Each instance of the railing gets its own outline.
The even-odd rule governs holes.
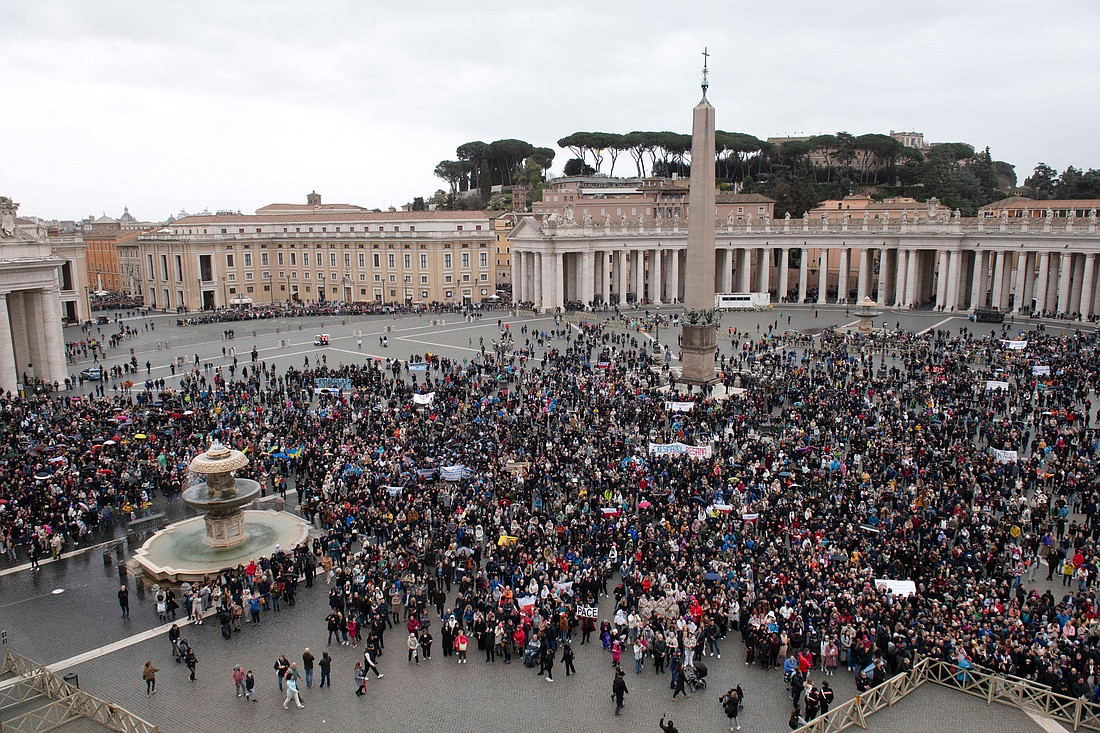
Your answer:
[[[88,694],[69,684],[44,667],[10,650],[5,650],[0,674],[12,673],[22,678],[11,685],[0,690],[0,709],[31,699],[38,695],[48,698],[51,702],[7,721],[0,722],[0,733],[45,733],[78,718],[89,718],[110,730],[120,733],[160,733],[159,728],[124,709]]]
[[[280,232],[240,233],[235,231],[222,234],[190,234],[177,230],[170,233],[149,233],[140,235],[133,243],[160,241],[178,242],[187,241],[212,242],[241,240],[282,241],[309,240],[407,240],[486,241],[492,242],[497,240],[496,232],[491,229],[477,230],[449,231],[376,231]]]
[[[716,220],[715,235],[801,235],[806,233],[873,237],[883,234],[951,234],[978,233],[1034,236],[1038,234],[1052,235],[1097,235],[1097,221],[1086,218],[1071,220],[1061,218],[1048,221],[1044,219],[1031,219],[1025,227],[1021,219],[1011,219],[1007,222],[992,218],[954,218],[870,220],[866,223],[855,219],[846,223],[841,220],[808,219],[735,221]],[[542,232],[561,237],[687,235],[687,220],[675,221],[650,219],[618,221],[567,222],[549,218],[541,222]]]
[[[932,683],[983,699],[990,705],[994,702],[1045,715],[1070,726],[1075,731],[1082,729],[1100,731],[1100,705],[1076,698],[1053,692],[1050,687],[1030,680],[998,673],[976,666],[963,670],[953,664],[940,660],[926,658],[917,662],[910,671],[900,674],[833,708],[827,713],[807,722],[796,733],[837,733],[856,725],[866,730],[868,716],[895,703],[926,683]]]

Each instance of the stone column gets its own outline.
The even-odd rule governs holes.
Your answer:
[[[663,261],[665,252],[661,250],[651,250],[650,254],[651,260],[651,269],[650,282],[651,300],[654,305],[660,305],[663,300]]]
[[[849,254],[850,256],[850,250],[846,245],[840,249],[838,281],[838,303],[847,301],[849,289],[850,265]]]
[[[1042,252],[1039,256],[1039,265],[1035,289],[1036,312],[1041,313],[1046,310],[1047,302],[1048,281],[1050,268],[1050,264],[1051,252]]]
[[[553,302],[552,306],[555,308],[561,308],[564,304],[564,278],[565,274],[564,261],[564,253],[558,252],[553,255]]]
[[[789,286],[789,254],[790,252],[788,247],[784,247],[781,251],[780,263],[778,277],[778,285],[777,290],[779,302],[784,302],[787,298]]]
[[[634,282],[635,302],[640,303],[644,296],[645,253],[645,250],[638,250],[634,252]]]
[[[1075,311],[1080,312],[1081,297],[1083,286],[1083,255],[1078,254],[1072,256],[1074,261],[1070,300],[1070,306],[1071,312]]]
[[[8,309],[8,293],[0,293],[0,391],[16,393],[19,376],[19,371],[15,358],[15,351],[12,338],[12,327]]]
[[[1096,253],[1090,253],[1085,256],[1079,311],[1084,322],[1092,315],[1093,296],[1094,294],[1095,270]]]
[[[828,248],[819,248],[819,275],[817,304],[827,304]]]
[[[598,269],[600,276],[600,290],[603,305],[607,306],[610,302],[612,272],[610,264],[610,257],[607,251],[599,250],[597,254],[599,258],[599,265]]]
[[[883,307],[893,304],[895,300],[896,276],[895,272],[897,264],[895,250],[882,248],[879,255],[879,270],[877,284],[877,303]]]
[[[1021,308],[1029,308],[1034,297],[1035,283],[1035,275],[1034,271],[1036,264],[1036,258],[1034,253],[1025,252],[1021,255],[1025,261],[1023,284]]]
[[[808,251],[804,246],[800,251],[799,277],[798,292],[798,303],[804,303],[807,297],[808,285]]]
[[[48,371],[48,362],[44,329],[45,314],[39,300],[39,293],[34,291],[21,291],[24,306],[28,347],[27,363],[18,365],[20,377],[24,371],[30,376],[35,376],[45,379]]]
[[[46,381],[63,383],[66,373],[63,335],[61,322],[60,299],[60,290],[56,287],[41,291],[41,312],[45,320],[44,327],[44,337],[46,356],[45,363],[46,371],[43,377]]]
[[[1057,298],[1057,312],[1062,313],[1068,313],[1070,310],[1070,292],[1072,268],[1072,261],[1067,254],[1063,253],[1059,255],[1059,276]]]
[[[974,263],[972,275],[972,283],[970,303],[970,309],[984,307],[985,303],[984,291],[983,287],[985,270],[985,251],[974,251]]]
[[[946,299],[944,304],[946,310],[951,311],[957,309],[959,304],[958,302],[960,278],[961,254],[959,250],[950,251],[947,278],[947,288]]]
[[[678,248],[671,251],[670,286],[670,302],[675,303],[681,302],[680,291],[680,260],[681,252]]]
[[[595,253],[591,251],[586,251],[581,254],[581,279],[580,298],[585,307],[589,307],[595,298],[594,287],[594,259]]]
[[[627,301],[628,279],[629,251],[619,249],[615,252],[616,258],[616,269],[618,284],[618,294],[620,306],[625,306]]]
[[[905,305],[910,306],[917,305],[920,301],[921,297],[918,288],[919,284],[920,254],[918,250],[909,249],[907,259],[906,292],[906,300]]]
[[[720,251],[720,281],[719,286],[722,292],[727,293],[732,292],[732,283],[733,261],[735,258],[735,251],[731,249],[724,249]]]
[[[862,302],[864,298],[869,297],[871,274],[871,250],[866,247],[862,247],[860,251],[859,268],[857,278],[857,303]]]
[[[513,248],[510,266],[510,274],[512,286],[513,300],[520,300],[520,296],[522,288],[520,276],[521,268],[519,254]]]
[[[936,277],[936,307],[945,310],[948,297],[948,281],[949,253],[945,250],[941,250],[938,254],[937,270]]]
[[[994,265],[992,295],[992,307],[998,310],[1002,309],[1003,282],[1005,267],[1005,253],[999,249],[995,254]]]
[[[758,260],[757,265],[758,269],[757,276],[757,291],[767,294],[770,293],[770,270],[772,254],[772,250],[769,246],[758,250]]]
[[[906,284],[907,282],[906,275],[908,255],[908,251],[900,248],[897,251],[897,256],[895,270],[895,298],[894,302],[895,306],[899,308],[904,306],[906,302]]]
[[[540,252],[533,253],[534,259],[534,265],[532,269],[532,288],[533,294],[532,301],[535,308],[541,310],[544,306],[544,282],[543,278],[544,260],[544,254]]]
[[[21,369],[31,360],[28,339],[28,333],[24,294],[19,291],[14,291],[7,294],[7,303],[10,314],[10,327],[14,349],[17,379]]]
[[[1026,285],[1028,253],[1022,251],[1017,253],[1017,258],[1013,288],[1013,312],[1019,313],[1024,306]]]
[[[740,286],[738,291],[744,293],[751,292],[752,260],[752,250],[748,248],[742,248],[739,266]]]

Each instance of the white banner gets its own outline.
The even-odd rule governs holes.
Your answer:
[[[665,401],[665,408],[670,411],[677,412],[687,412],[692,410],[695,403],[691,402],[683,402]]]
[[[915,595],[917,590],[914,581],[908,580],[875,579],[875,584],[877,588],[884,589],[896,596],[908,596]]]
[[[598,607],[594,606],[581,606],[577,608],[577,618],[584,618],[597,619],[599,614]]]
[[[431,404],[434,400],[434,391],[423,394],[413,394],[413,403],[421,405],[426,405]]]
[[[1015,450],[1005,450],[991,449],[997,462],[1006,463],[1016,462],[1018,459],[1018,452]]]
[[[987,380],[985,383],[985,391],[1005,390],[1009,390],[1009,384],[1007,381],[991,380]]]
[[[466,467],[459,465],[455,465],[453,466],[445,466],[440,469],[441,478],[445,481],[458,481],[466,477],[470,473]]]
[[[649,455],[674,455],[685,454],[695,458],[709,458],[712,454],[712,446],[708,445],[698,446],[688,445],[681,443],[660,444],[654,443],[649,443],[648,450]]]
[[[1028,342],[1027,340],[1002,340],[1002,344],[1008,349],[1013,350],[1023,350],[1027,348]]]
[[[1032,375],[1049,375],[1051,371],[1050,366],[1046,365],[1033,365],[1032,370]]]

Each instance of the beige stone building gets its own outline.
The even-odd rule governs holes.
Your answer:
[[[1033,219],[1046,218],[1048,208],[1052,219],[1086,218],[1091,211],[1100,210],[1100,199],[1062,199],[1040,200],[1019,196],[1015,196],[993,202],[980,209],[980,214],[990,218],[999,218],[1003,216],[1013,219],[1027,217]]]
[[[237,305],[263,305],[289,301],[328,301],[426,304],[480,302],[494,294],[497,284],[499,234],[488,214],[482,211],[406,211],[374,212],[350,204],[322,204],[320,195],[311,192],[305,204],[271,204],[252,214],[189,215],[119,247],[120,270],[135,274],[147,307],[166,310],[195,310]]]

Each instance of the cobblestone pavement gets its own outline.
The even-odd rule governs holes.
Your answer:
[[[200,659],[197,682],[188,683],[185,669],[171,660],[166,635],[127,646],[125,639],[158,626],[149,589],[141,592],[130,575],[131,619],[119,619],[117,564],[105,566],[97,550],[46,565],[40,572],[20,571],[0,576],[0,627],[12,649],[48,665],[124,640],[96,657],[62,670],[79,674],[81,687],[96,696],[115,701],[171,733],[208,732],[212,712],[221,726],[319,729],[336,733],[355,730],[481,732],[504,728],[590,731],[594,723],[613,731],[654,730],[661,715],[670,716],[684,733],[726,729],[717,696],[739,682],[748,694],[742,721],[745,731],[784,730],[790,705],[779,672],[744,666],[744,647],[734,635],[723,641],[723,659],[710,661],[710,688],[687,700],[670,701],[667,676],[627,673],[630,694],[622,717],[616,719],[610,699],[611,671],[608,655],[593,646],[577,646],[577,677],[566,678],[560,664],[552,684],[518,663],[489,665],[475,656],[461,666],[439,653],[418,667],[406,663],[401,634],[395,629],[386,635],[391,648],[380,661],[385,679],[371,679],[364,699],[353,696],[352,667],[361,650],[333,646],[335,688],[303,690],[306,709],[283,710],[271,665],[281,652],[297,659],[306,645],[319,654],[325,647],[325,588],[302,589],[297,607],[266,615],[264,622],[224,642],[215,623],[185,629]],[[140,364],[151,361],[152,376],[171,380],[168,359],[180,354],[225,366],[232,360],[221,355],[222,346],[235,347],[243,364],[255,344],[263,358],[284,367],[325,352],[331,364],[388,356],[403,358],[428,351],[473,357],[480,337],[488,347],[497,334],[497,317],[517,327],[551,328],[552,318],[512,318],[491,311],[477,324],[456,315],[348,320],[302,319],[175,328],[173,318],[159,317],[157,330],[126,343],[107,358],[107,365],[128,359],[131,345]],[[871,718],[871,730],[912,732],[963,729],[1009,733],[1039,730],[1023,713],[1001,706],[989,706],[953,692],[927,686],[896,706]],[[757,324],[806,329],[851,323],[843,308],[786,308],[766,314],[725,314],[723,324],[754,332]],[[935,327],[956,329],[967,322],[941,314],[885,312],[883,319],[916,330]],[[256,671],[260,702],[253,704],[235,698],[229,676],[234,663]],[[145,659],[161,667],[156,695],[146,699],[140,673]],[[830,679],[839,702],[855,695],[851,677],[842,672]],[[312,334],[323,330],[333,335],[333,347],[313,348]],[[378,349],[377,338],[391,325],[389,349]],[[237,328],[237,339],[226,342],[219,337],[224,328]],[[171,519],[182,517],[187,510],[178,505],[167,508]],[[442,317],[448,326],[429,327],[428,320]],[[363,349],[355,348],[355,331],[362,331]],[[78,330],[69,329],[67,339],[81,338]],[[74,373],[88,364],[81,362],[70,366]],[[290,332],[290,346],[278,345]],[[172,347],[156,349],[158,339]]]
[[[567,678],[559,664],[551,684],[520,662],[487,664],[474,653],[466,666],[438,652],[418,666],[406,662],[402,633],[395,628],[385,635],[390,648],[379,661],[385,678],[369,680],[367,697],[355,698],[352,666],[360,657],[360,648],[325,645],[326,587],[320,582],[312,589],[302,589],[297,606],[267,615],[259,627],[248,627],[226,642],[213,622],[184,628],[200,659],[197,682],[188,682],[185,668],[172,662],[166,634],[115,650],[58,672],[77,674],[83,690],[120,704],[171,733],[207,732],[211,705],[222,725],[270,728],[319,728],[336,733],[364,730],[408,731],[437,730],[478,733],[507,726],[541,726],[557,731],[588,731],[595,722],[612,731],[654,730],[661,715],[670,716],[684,732],[725,730],[717,696],[736,683],[744,686],[747,701],[741,721],[746,731],[783,730],[790,707],[780,674],[746,666],[739,636],[724,639],[722,660],[708,658],[710,687],[686,700],[671,701],[667,675],[657,677],[649,667],[637,676],[628,668],[629,697],[622,717],[614,717],[610,698],[611,670],[609,656],[595,645],[577,646],[577,676]],[[53,663],[158,626],[149,593],[131,596],[131,620],[118,618],[115,576],[96,558],[72,558],[45,569],[33,580],[27,571],[6,577],[0,591],[2,622],[14,629],[11,647],[43,663]],[[1003,706],[989,707],[961,694],[926,686],[895,708],[870,718],[873,731],[987,730],[1008,733],[1039,730],[1023,713]],[[281,652],[297,659],[305,646],[334,655],[333,689],[302,689],[306,709],[283,710],[272,666]],[[235,663],[256,671],[259,702],[251,704],[235,697],[229,675]],[[160,667],[157,694],[147,699],[139,672],[146,659]],[[842,671],[829,679],[840,702],[856,694],[850,676]],[[51,594],[54,587],[67,588],[63,594]]]

